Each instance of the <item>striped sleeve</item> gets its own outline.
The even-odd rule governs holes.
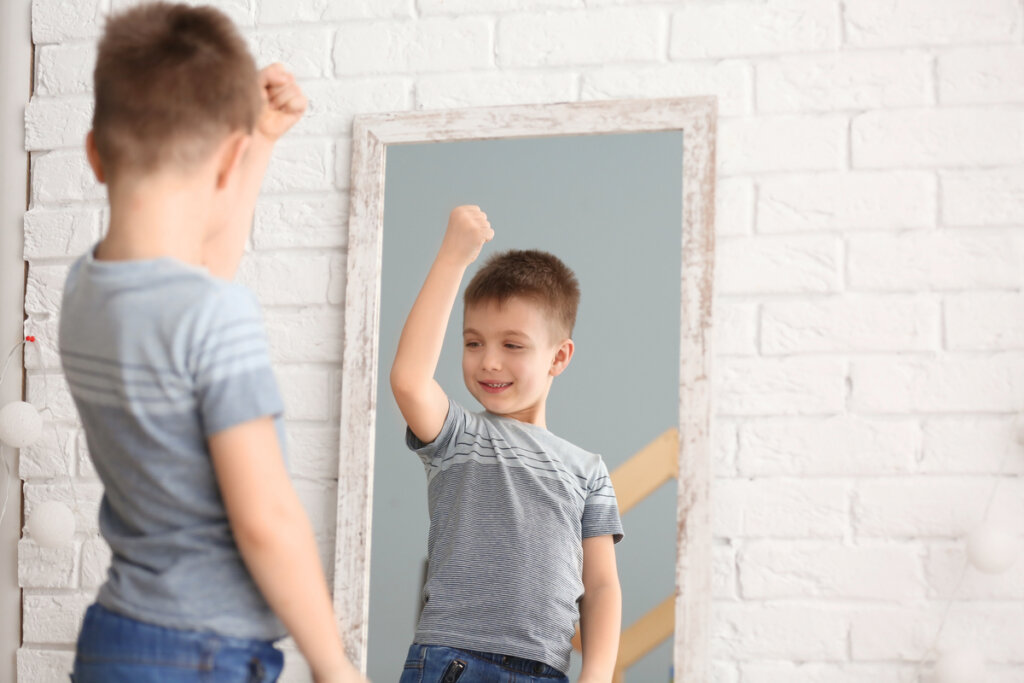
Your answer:
[[[621,541],[624,535],[614,490],[606,467],[603,461],[599,459],[597,468],[588,484],[582,520],[582,538],[612,534],[615,543]]]
[[[194,379],[204,433],[207,438],[223,430],[260,417],[277,417],[283,413],[283,404],[270,362],[269,347],[259,306],[252,293],[241,285],[231,285],[224,288],[204,306],[189,356],[189,365]]]
[[[410,427],[406,427],[406,446],[418,455],[424,465],[429,466],[437,457],[445,455],[450,445],[456,443],[458,434],[465,429],[465,411],[460,405],[449,398],[449,409],[439,435],[432,441],[427,444],[414,435]]]

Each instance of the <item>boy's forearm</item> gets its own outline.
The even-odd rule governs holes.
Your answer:
[[[255,206],[273,150],[274,142],[256,131],[241,163],[239,198],[224,230],[205,245],[204,252],[204,264],[212,275],[227,280],[233,279],[244,254],[244,245],[246,240],[241,237],[248,234],[254,218]]]
[[[353,677],[356,672],[345,655],[334,618],[330,597],[311,527],[297,498],[289,504],[295,510],[279,519],[267,520],[262,529],[256,532],[252,529],[236,531],[236,542],[249,571],[264,597],[290,633],[315,675]]]
[[[440,255],[433,264],[410,312],[400,337],[391,375],[393,389],[398,393],[404,390],[415,390],[432,382],[442,349],[444,336],[466,266]]]
[[[580,683],[611,683],[618,652],[621,624],[621,589],[617,582],[608,584],[586,591],[580,605],[580,627],[582,643],[582,665]]]

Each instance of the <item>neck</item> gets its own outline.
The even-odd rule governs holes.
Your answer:
[[[545,401],[541,400],[539,403],[525,408],[521,410],[506,414],[501,414],[501,416],[517,420],[525,423],[532,424],[547,429],[546,424],[546,408]]]
[[[201,265],[204,229],[209,219],[208,210],[209,202],[203,200],[202,193],[195,183],[179,177],[150,176],[140,180],[113,184],[109,187],[110,214],[109,230],[97,249],[95,256],[100,260],[141,260],[170,257],[195,265]]]

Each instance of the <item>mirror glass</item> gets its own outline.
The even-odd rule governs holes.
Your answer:
[[[581,285],[581,300],[574,335],[576,353],[567,371],[555,379],[547,404],[547,429],[585,449],[602,455],[610,472],[678,422],[678,393],[683,139],[680,131],[631,134],[506,139],[387,146],[386,159],[376,436],[373,499],[368,675],[374,681],[397,681],[415,629],[425,571],[428,525],[426,477],[421,462],[404,444],[405,425],[391,394],[388,378],[401,328],[439,247],[451,208],[461,204],[478,204],[486,212],[496,234],[466,275],[463,287],[486,257],[500,250],[534,248],[551,251],[575,271]],[[676,488],[674,483],[663,486],[623,516],[625,538],[616,548],[623,597],[624,629],[674,592]],[[449,395],[471,411],[481,410],[462,383],[462,307],[460,294],[447,333],[436,377]],[[672,644],[669,638],[627,672],[626,680],[656,682],[671,680]],[[577,654],[569,677],[574,680],[580,668]]]

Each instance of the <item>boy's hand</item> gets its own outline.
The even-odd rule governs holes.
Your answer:
[[[451,259],[460,266],[466,266],[473,262],[479,254],[483,245],[494,237],[494,232],[489,223],[486,215],[479,206],[471,205],[462,205],[452,210],[439,255]]]
[[[295,81],[293,75],[279,62],[263,68],[259,74],[259,88],[264,105],[256,126],[257,132],[274,142],[288,130],[301,118],[309,102]]]

